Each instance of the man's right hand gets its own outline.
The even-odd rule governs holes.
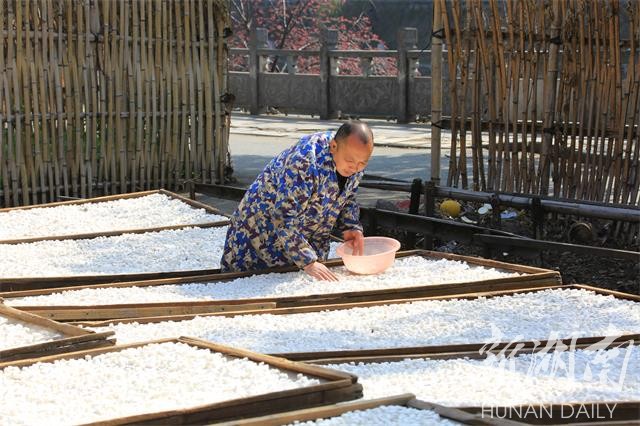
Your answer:
[[[330,281],[339,281],[337,276],[327,268],[324,264],[318,262],[314,262],[304,267],[304,271],[309,275],[319,280]]]

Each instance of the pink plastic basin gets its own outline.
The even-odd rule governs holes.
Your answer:
[[[336,250],[337,255],[341,257],[346,268],[353,273],[366,275],[373,274],[377,274],[383,272],[393,264],[395,257],[395,252],[399,250],[401,245],[400,242],[392,238],[384,237],[364,237],[364,255],[352,255],[352,248],[346,243],[341,244]]]

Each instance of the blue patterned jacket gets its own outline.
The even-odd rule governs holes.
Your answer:
[[[240,271],[287,265],[295,265],[301,268],[317,260],[325,260],[329,251],[330,234],[335,225],[340,232],[347,230],[362,230],[359,220],[359,208],[356,202],[357,189],[363,172],[356,173],[348,178],[341,194],[339,188],[335,164],[329,150],[329,143],[335,135],[332,131],[303,136],[297,143],[274,158],[252,184],[232,216],[226,239],[221,265],[222,271]]]

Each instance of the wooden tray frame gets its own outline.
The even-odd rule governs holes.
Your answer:
[[[496,354],[503,353],[510,356],[535,353],[547,350],[552,352],[558,350],[558,342],[566,348],[573,344],[575,349],[607,349],[629,345],[640,345],[640,334],[628,334],[623,336],[611,337],[603,336],[559,339],[552,341],[547,340],[535,341],[520,341],[492,343],[482,343],[460,344],[363,350],[288,353],[272,354],[274,356],[282,357],[294,361],[305,362],[319,365],[354,362],[363,363],[391,362],[409,359],[454,359],[458,358],[481,359],[486,358],[486,354]]]
[[[464,344],[354,350],[340,350],[285,353],[274,353],[270,355],[297,361],[317,363],[328,363],[352,361],[370,362],[382,360],[431,357],[440,356],[451,358],[465,356],[478,358],[480,349],[485,347],[487,352],[497,353],[506,348],[509,349],[519,347],[518,353],[529,353],[544,349],[551,342],[543,340],[536,345],[533,341],[501,342],[494,345],[485,342]],[[272,309],[253,311],[221,312],[198,315],[174,315],[153,317],[130,318],[114,321],[92,321],[70,322],[73,324],[92,327],[104,327],[114,322],[123,323],[155,323],[165,321],[178,321],[192,319],[197,316],[224,316],[231,317],[241,315],[272,314],[279,315],[349,309],[354,308],[406,303],[428,300],[472,299],[482,297],[497,297],[556,289],[583,289],[607,296],[612,296],[622,300],[640,301],[639,296],[583,285],[552,286],[503,291],[441,296],[411,299],[385,300],[368,302]],[[604,340],[607,336],[590,336],[576,339],[574,344],[581,348],[588,347]],[[618,344],[631,340],[640,341],[640,334],[617,336],[613,343]],[[567,345],[573,342],[571,338],[561,340]]]
[[[567,424],[588,425],[615,425],[640,424],[640,401],[597,401],[593,402],[567,402],[563,403],[504,406],[493,407],[497,413],[519,414],[518,412],[526,413],[528,407],[532,407],[536,413],[552,412],[552,416],[547,418],[531,418],[514,416],[493,418],[483,414],[483,407],[476,406],[466,407],[456,407],[452,409],[466,412],[475,416],[470,418],[457,418],[450,416],[445,412],[441,415],[469,424],[482,424],[475,421],[485,421],[491,424],[504,425],[536,424],[543,425]],[[448,359],[459,358],[482,359],[478,352],[468,351],[466,347],[456,353],[456,346],[462,347],[466,345],[449,345],[451,346],[431,347],[429,352],[419,354],[407,350],[403,356],[398,349],[395,354],[360,357],[329,358],[304,361],[318,365],[357,362],[365,363],[396,362],[406,359],[420,358],[435,359]],[[577,423],[581,419],[562,418],[558,413],[560,405],[566,407],[571,406],[574,410],[581,405],[602,407],[600,413],[606,413],[605,404],[616,405],[616,410],[611,419],[604,420],[596,419]],[[607,349],[631,345],[640,346],[640,334],[622,336],[612,341],[604,342],[599,338],[583,338],[577,340],[575,349],[586,349],[590,350]],[[512,353],[516,355],[539,352],[547,344],[543,341],[539,347],[535,348],[529,344]],[[520,343],[527,342],[510,342],[508,347],[515,347]],[[569,344],[571,339],[562,339],[563,344]],[[497,347],[493,352],[499,351],[502,347]],[[436,412],[440,413],[437,408],[433,408]],[[547,407],[544,411],[540,407]],[[260,423],[247,423],[252,425]]]
[[[0,363],[5,363],[20,360],[34,358],[63,353],[72,352],[84,349],[98,348],[115,345],[115,339],[107,339],[115,334],[114,332],[104,332],[98,333],[75,326],[58,322],[12,308],[3,304],[0,298],[0,316],[7,317],[24,322],[31,325],[48,329],[61,334],[65,337],[34,344],[27,345],[0,350]]]
[[[500,419],[484,419],[479,415],[454,408],[419,400],[411,393],[386,397],[329,405],[301,410],[290,411],[271,415],[221,423],[217,426],[278,426],[290,424],[296,421],[302,422],[339,416],[352,411],[363,410],[393,405],[407,407],[422,410],[431,410],[443,417],[466,424],[505,426],[522,424],[508,420],[504,421]]]
[[[600,288],[581,284],[572,284],[570,285],[557,285],[523,288],[508,290],[491,291],[423,297],[390,299],[361,302],[350,302],[321,305],[304,306],[258,310],[251,310],[179,315],[165,315],[150,317],[144,317],[126,318],[118,320],[92,321],[70,321],[71,324],[95,327],[106,326],[110,323],[116,322],[121,323],[155,323],[165,321],[176,321],[189,320],[199,316],[227,316],[267,314],[280,315],[349,309],[353,308],[408,303],[431,300],[471,299],[496,297],[558,289],[582,289],[594,292],[601,295],[612,296],[622,300],[629,300],[640,303],[640,296]]]
[[[511,425],[534,424],[544,425],[568,423],[586,425],[604,425],[640,423],[640,401],[610,401],[586,402],[580,403],[572,402],[559,404],[517,405],[509,407],[495,407],[498,413],[508,412],[512,414],[520,412],[525,413],[527,408],[536,406],[535,413],[546,412],[552,412],[552,418],[542,418],[512,417],[508,418],[496,417],[489,417],[484,413],[482,407],[449,407],[416,399],[412,393],[388,397],[326,406],[302,410],[298,410],[266,416],[251,418],[237,421],[222,423],[221,426],[273,426],[289,424],[295,421],[307,421],[322,418],[338,416],[350,411],[361,410],[387,405],[398,405],[421,409],[428,409],[434,411],[442,416],[462,423],[480,425]],[[558,414],[559,406],[571,406],[575,412],[580,405],[597,406],[603,406],[616,404],[616,410],[614,416],[610,419],[602,421],[598,420],[581,423],[575,423],[575,419],[563,419]],[[338,362],[392,362],[414,357],[412,355],[405,358],[389,357],[367,360],[327,360],[319,363],[323,364]],[[450,353],[444,352],[427,356],[421,358],[449,359],[453,357],[467,357],[464,353],[454,356]],[[621,340],[605,345],[592,347],[592,349],[603,349],[622,344]],[[543,412],[540,407],[548,407]],[[601,408],[601,412],[608,412]],[[558,418],[564,420],[559,423]]]
[[[253,415],[266,415],[294,407],[304,408],[356,399],[362,397],[362,387],[357,381],[357,377],[350,374],[317,366],[294,362],[254,352],[187,337],[179,337],[97,349],[88,350],[7,364],[0,364],[0,369],[10,365],[23,367],[38,363],[46,363],[64,359],[74,359],[103,354],[157,343],[178,342],[220,353],[231,357],[244,358],[267,364],[273,367],[324,379],[326,383],[299,388],[225,401],[193,407],[117,418],[87,424],[94,425],[163,424],[201,423],[207,421],[221,421]]]
[[[172,315],[202,314],[233,310],[248,310],[257,305],[264,309],[283,308],[335,304],[342,304],[395,299],[407,299],[469,293],[541,287],[560,284],[561,280],[559,273],[555,271],[476,258],[421,250],[415,250],[398,253],[397,258],[413,256],[464,261],[475,266],[487,267],[526,274],[516,277],[492,279],[479,281],[372,290],[298,296],[227,300],[99,305],[83,306],[79,305],[65,306],[20,306],[20,309],[61,321],[77,321]],[[262,271],[231,273],[222,273],[193,277],[186,277],[104,284],[84,285],[46,289],[6,292],[0,293],[5,299],[50,294],[67,290],[75,290],[91,288],[136,287],[205,282],[225,282],[236,278],[285,271],[294,271],[298,268],[272,268]],[[342,260],[331,260],[324,263],[331,267],[343,265]]]
[[[52,240],[66,240],[89,239],[100,237],[116,236],[124,234],[136,234],[148,232],[155,232],[167,230],[177,230],[192,227],[197,227],[206,228],[211,227],[224,226],[229,224],[229,219],[220,221],[195,224],[183,224],[162,226],[158,227],[138,228],[97,232],[92,233],[53,235],[38,237],[29,237],[13,239],[0,240],[0,244],[18,244],[29,243]],[[44,204],[6,208],[0,209],[0,213],[19,210],[26,210],[38,208],[48,208],[57,206],[90,204],[119,200],[140,198],[146,196],[156,194],[162,194],[189,205],[194,208],[204,209],[209,213],[226,217],[230,217],[215,208],[172,192],[162,189],[154,190],[76,200]]]

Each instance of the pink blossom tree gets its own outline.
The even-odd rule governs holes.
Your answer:
[[[230,39],[230,47],[248,48],[250,33],[255,28],[265,28],[269,35],[269,47],[277,49],[308,50],[318,50],[321,45],[322,28],[338,30],[337,50],[369,50],[386,49],[386,44],[377,34],[373,33],[370,19],[364,14],[349,18],[340,15],[345,0],[334,0],[329,2],[325,0],[231,0],[230,4],[233,29],[233,35]],[[370,72],[375,75],[394,75],[397,70],[394,58],[375,58],[371,65]],[[359,58],[341,58],[338,63],[339,75],[360,75],[362,71]],[[319,73],[319,59],[315,57],[299,57],[296,65],[298,73]],[[273,57],[271,59],[270,72],[286,72],[286,59]],[[247,70],[246,58],[235,56],[231,62],[231,70]]]

